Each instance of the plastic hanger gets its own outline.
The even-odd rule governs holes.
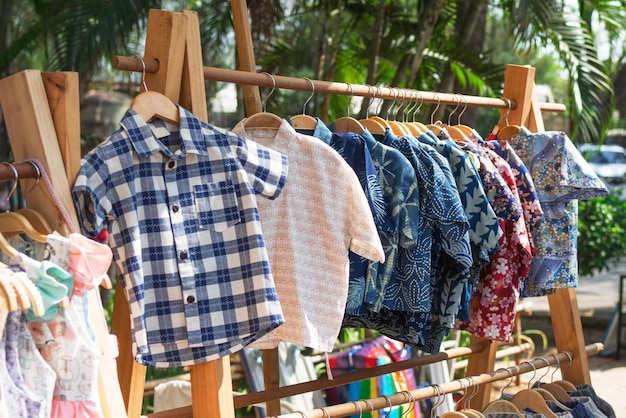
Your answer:
[[[271,129],[279,129],[283,122],[283,119],[272,113],[266,112],[266,105],[267,99],[271,96],[275,89],[275,78],[270,74],[266,72],[264,74],[268,75],[272,82],[272,88],[269,94],[268,93],[262,102],[262,112],[256,113],[244,119],[243,124],[244,128]]]
[[[512,397],[511,402],[520,410],[528,409],[534,411],[534,412],[543,414],[547,418],[557,418],[556,414],[552,411],[541,394],[535,391],[530,388],[530,383],[533,379],[531,378],[528,385],[528,388],[520,391]],[[536,374],[536,368],[531,362],[526,362],[533,367]]]
[[[311,94],[304,104],[302,114],[293,116],[290,118],[292,126],[297,129],[312,130],[316,128],[317,124],[317,120],[313,117],[306,114],[306,108],[308,104],[313,97],[315,93],[315,86],[312,80],[305,77],[304,79],[310,82],[311,86]]]
[[[359,134],[363,134],[365,128],[358,120],[354,118],[349,116],[339,118],[333,122],[333,128],[334,132],[342,133],[346,133],[351,132]],[[353,95],[353,90],[352,85],[348,83],[348,86],[350,90],[350,97],[346,106],[347,113],[345,114],[350,115],[350,105]]]
[[[180,120],[179,109],[169,98],[162,94],[157,92],[149,91],[145,81],[145,61],[140,57],[136,57],[141,60],[142,66],[142,83],[144,91],[136,96],[131,103],[130,108],[134,110],[139,116],[147,122],[155,117],[179,126]]]

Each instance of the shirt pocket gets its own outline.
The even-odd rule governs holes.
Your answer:
[[[218,232],[222,232],[228,228],[241,222],[237,196],[235,188],[231,180],[227,180],[218,182],[196,185],[194,187],[194,196],[196,204],[197,220],[199,229],[211,229]]]

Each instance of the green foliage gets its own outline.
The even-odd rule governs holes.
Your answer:
[[[578,250],[579,272],[582,276],[611,269],[626,252],[626,203],[617,196],[616,195],[579,202],[578,241]]]

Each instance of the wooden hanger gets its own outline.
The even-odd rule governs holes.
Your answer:
[[[333,131],[340,133],[346,133],[350,132],[355,133],[361,135],[365,131],[365,127],[356,119],[350,116],[346,116],[336,119],[333,123]],[[352,97],[352,93],[346,107],[348,115],[350,114],[350,105]],[[351,93],[353,92],[351,83],[347,85],[350,89]]]
[[[47,238],[47,234],[42,234],[33,227],[26,217],[16,212],[6,212],[4,213],[0,213],[0,232],[7,234],[15,234],[24,233],[34,240],[41,243],[45,243]]]
[[[165,95],[157,92],[149,91],[145,81],[145,61],[140,57],[136,57],[141,60],[142,66],[142,82],[144,91],[136,96],[131,103],[130,109],[132,109],[147,122],[156,117],[172,124],[179,125],[180,121],[180,116],[178,107]]]
[[[544,391],[547,391],[552,398],[554,400],[559,403],[568,402],[572,402],[573,400],[567,392],[560,386],[554,383],[541,383],[541,380],[546,377],[549,372],[550,363],[547,359],[543,357],[538,357],[545,362],[547,366],[547,370],[544,374],[539,380],[537,386]],[[555,369],[553,373],[554,374],[558,369]],[[544,398],[548,399],[546,394]],[[558,356],[556,356],[557,361],[558,363]],[[561,407],[561,405],[558,406]]]
[[[514,404],[507,400],[499,399],[500,400],[495,400],[488,404],[483,410],[483,414],[493,414],[504,413],[513,414],[518,417],[523,418],[525,417],[518,408]]]
[[[528,388],[520,391],[512,397],[511,402],[520,410],[528,409],[541,414],[545,415],[546,418],[556,418],[556,414],[551,410],[543,396],[538,392],[530,388],[532,380],[534,379],[534,374],[528,384]],[[532,362],[525,362],[530,365],[536,373],[536,368]]]
[[[381,135],[385,135],[386,129],[384,125],[379,122],[375,120],[369,119],[362,119],[357,121],[365,128],[373,134]]]
[[[179,109],[171,100],[161,93],[150,91],[145,91],[136,96],[132,102],[130,107],[147,122],[156,117],[172,124],[179,125],[180,121]]]
[[[267,99],[271,96],[275,89],[275,78],[270,74],[266,72],[264,74],[268,75],[272,82],[272,88],[269,94],[268,93],[262,102],[262,112],[256,113],[248,117],[243,120],[243,128],[269,129],[279,129],[283,122],[283,119],[272,113],[266,112],[266,105]]]
[[[517,408],[521,410],[528,409],[534,412],[543,414],[547,418],[557,418],[556,414],[551,410],[544,399],[541,394],[531,389],[523,389],[514,395],[511,401]]]
[[[563,379],[561,380],[551,382],[553,383],[560,386],[567,392],[572,392],[577,390],[576,386],[570,382],[566,380]],[[553,376],[556,371],[556,370],[560,369],[560,361],[557,354],[552,354],[550,355],[555,357],[557,362],[557,369],[553,372]],[[569,358],[569,364],[568,369],[571,365],[573,360],[571,355],[569,352],[565,351],[565,355]]]
[[[50,226],[45,218],[40,213],[35,210],[28,208],[22,208],[15,211],[19,214],[25,217],[37,232],[47,235],[53,232],[53,230]]]
[[[464,401],[464,408],[460,412],[467,416],[469,418],[486,418],[481,412],[471,408],[471,400],[475,397],[478,392],[478,384],[474,377],[469,377],[466,379],[470,381],[470,386],[472,389],[472,393],[468,396],[466,401]]]
[[[19,254],[19,252],[9,243],[1,232],[0,233],[0,250],[1,250],[7,255],[12,258],[13,257]]]
[[[315,93],[315,86],[312,80],[305,77],[305,79],[310,82],[311,86],[311,94],[305,102],[303,106],[302,114],[293,116],[290,118],[292,126],[297,129],[310,130],[314,130],[317,125],[317,120],[313,117],[306,114],[306,108],[308,104],[313,97]]]

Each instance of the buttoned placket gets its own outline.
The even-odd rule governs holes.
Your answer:
[[[193,257],[189,250],[191,244],[184,227],[185,217],[190,216],[188,211],[183,208],[180,199],[181,188],[180,181],[177,177],[177,167],[182,163],[178,160],[171,159],[165,163],[164,176],[168,196],[169,208],[169,212],[174,238],[174,243],[177,256],[176,259],[179,273],[182,292],[182,301],[186,325],[188,336],[189,346],[203,346],[200,330],[200,325],[194,274],[194,262]]]

